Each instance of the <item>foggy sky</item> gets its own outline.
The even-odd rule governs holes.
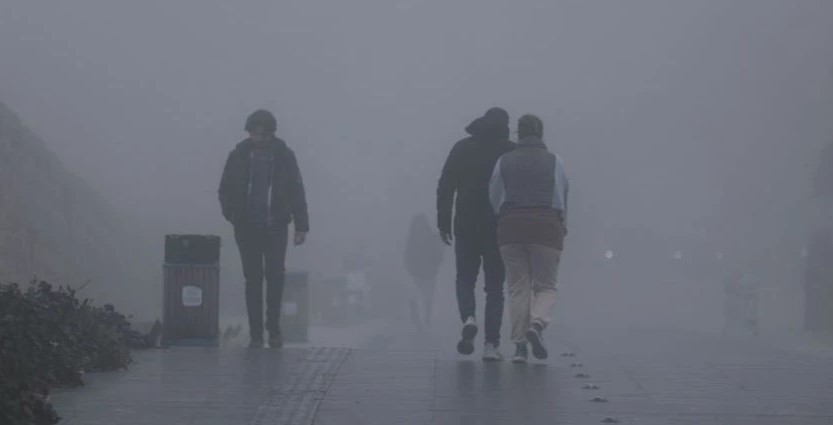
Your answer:
[[[297,153],[307,184],[313,230],[309,246],[289,259],[306,266],[321,258],[334,259],[355,245],[380,257],[383,247],[399,245],[414,212],[434,213],[434,189],[442,161],[469,121],[496,104],[507,108],[514,119],[524,113],[536,113],[544,119],[547,143],[563,156],[571,175],[572,235],[593,233],[580,223],[647,227],[664,234],[692,234],[702,227],[740,229],[749,210],[787,211],[804,198],[814,153],[833,136],[833,51],[833,2],[825,0],[667,1],[390,1],[167,1],[117,2],[102,0],[59,2],[0,0],[0,93],[73,169],[106,195],[120,211],[166,232],[230,233],[220,214],[215,191],[227,152],[245,136],[242,129],[246,114],[262,106],[275,111],[280,134]]]

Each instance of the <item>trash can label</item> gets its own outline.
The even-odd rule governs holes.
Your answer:
[[[282,308],[283,315],[290,316],[294,316],[298,314],[298,304],[295,302],[284,302]]]
[[[184,307],[198,307],[202,306],[203,302],[203,292],[201,288],[196,286],[191,285],[187,285],[182,288],[182,302]]]

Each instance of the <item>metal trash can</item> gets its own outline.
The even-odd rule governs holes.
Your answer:
[[[347,280],[345,276],[337,276],[318,279],[311,285],[311,304],[313,307],[311,314],[316,324],[327,326],[334,326],[344,324],[348,318],[345,309],[347,304],[345,299]]]
[[[167,235],[165,242],[165,263],[163,267],[163,345],[184,345],[217,346],[219,341],[219,263],[220,237],[211,235]]]
[[[833,230],[819,229],[813,234],[807,254],[805,267],[804,310],[804,329],[813,332],[833,330],[833,260]]]
[[[286,276],[281,309],[281,330],[285,342],[294,343],[303,343],[308,342],[309,338],[310,295],[309,293],[308,274],[305,272],[288,272]]]
[[[724,334],[759,336],[759,290],[760,282],[757,276],[750,272],[745,272],[732,275],[726,282],[725,287],[724,324]]]

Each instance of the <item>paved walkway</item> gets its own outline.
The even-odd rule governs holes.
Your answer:
[[[192,424],[205,425],[294,424],[347,425],[438,424],[657,424],[786,425],[833,424],[833,356],[802,350],[785,350],[752,341],[732,341],[701,334],[664,331],[571,331],[560,328],[549,335],[555,354],[549,361],[521,366],[508,363],[484,364],[475,357],[462,358],[448,352],[455,344],[452,336],[406,334],[377,339],[373,349],[325,348],[291,348],[280,350],[178,348],[137,353],[135,365],[125,373],[92,375],[85,389],[60,392],[53,397],[67,425],[126,424]]]

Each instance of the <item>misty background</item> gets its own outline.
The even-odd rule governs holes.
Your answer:
[[[106,1],[40,2],[0,0],[0,99],[12,107],[71,171],[85,180],[128,221],[140,249],[124,246],[125,256],[146,263],[147,275],[137,280],[148,285],[123,308],[143,318],[160,314],[162,238],[165,233],[215,233],[224,237],[222,286],[230,309],[242,309],[242,276],[230,226],[221,218],[216,193],[225,156],[242,138],[245,115],[258,108],[272,109],[278,119],[278,134],[296,151],[307,188],[312,230],[307,247],[290,250],[287,266],[323,275],[338,273],[349,255],[366,257],[380,295],[406,284],[402,255],[411,216],[421,211],[435,217],[435,187],[444,159],[469,122],[491,106],[504,106],[514,118],[533,112],[544,119],[546,143],[563,157],[571,178],[570,231],[561,279],[560,320],[711,327],[719,311],[725,270],[751,266],[767,276],[765,313],[769,328],[788,329],[800,326],[802,253],[815,216],[809,190],[819,153],[833,138],[833,1],[801,0],[465,1],[362,0],[349,2],[297,1]],[[448,250],[437,296],[442,317],[454,318],[452,251]],[[603,260],[606,249],[629,261],[615,269]],[[115,280],[102,297],[127,290]],[[400,304],[391,301],[379,314],[394,315]],[[671,257],[683,251],[687,267]]]

